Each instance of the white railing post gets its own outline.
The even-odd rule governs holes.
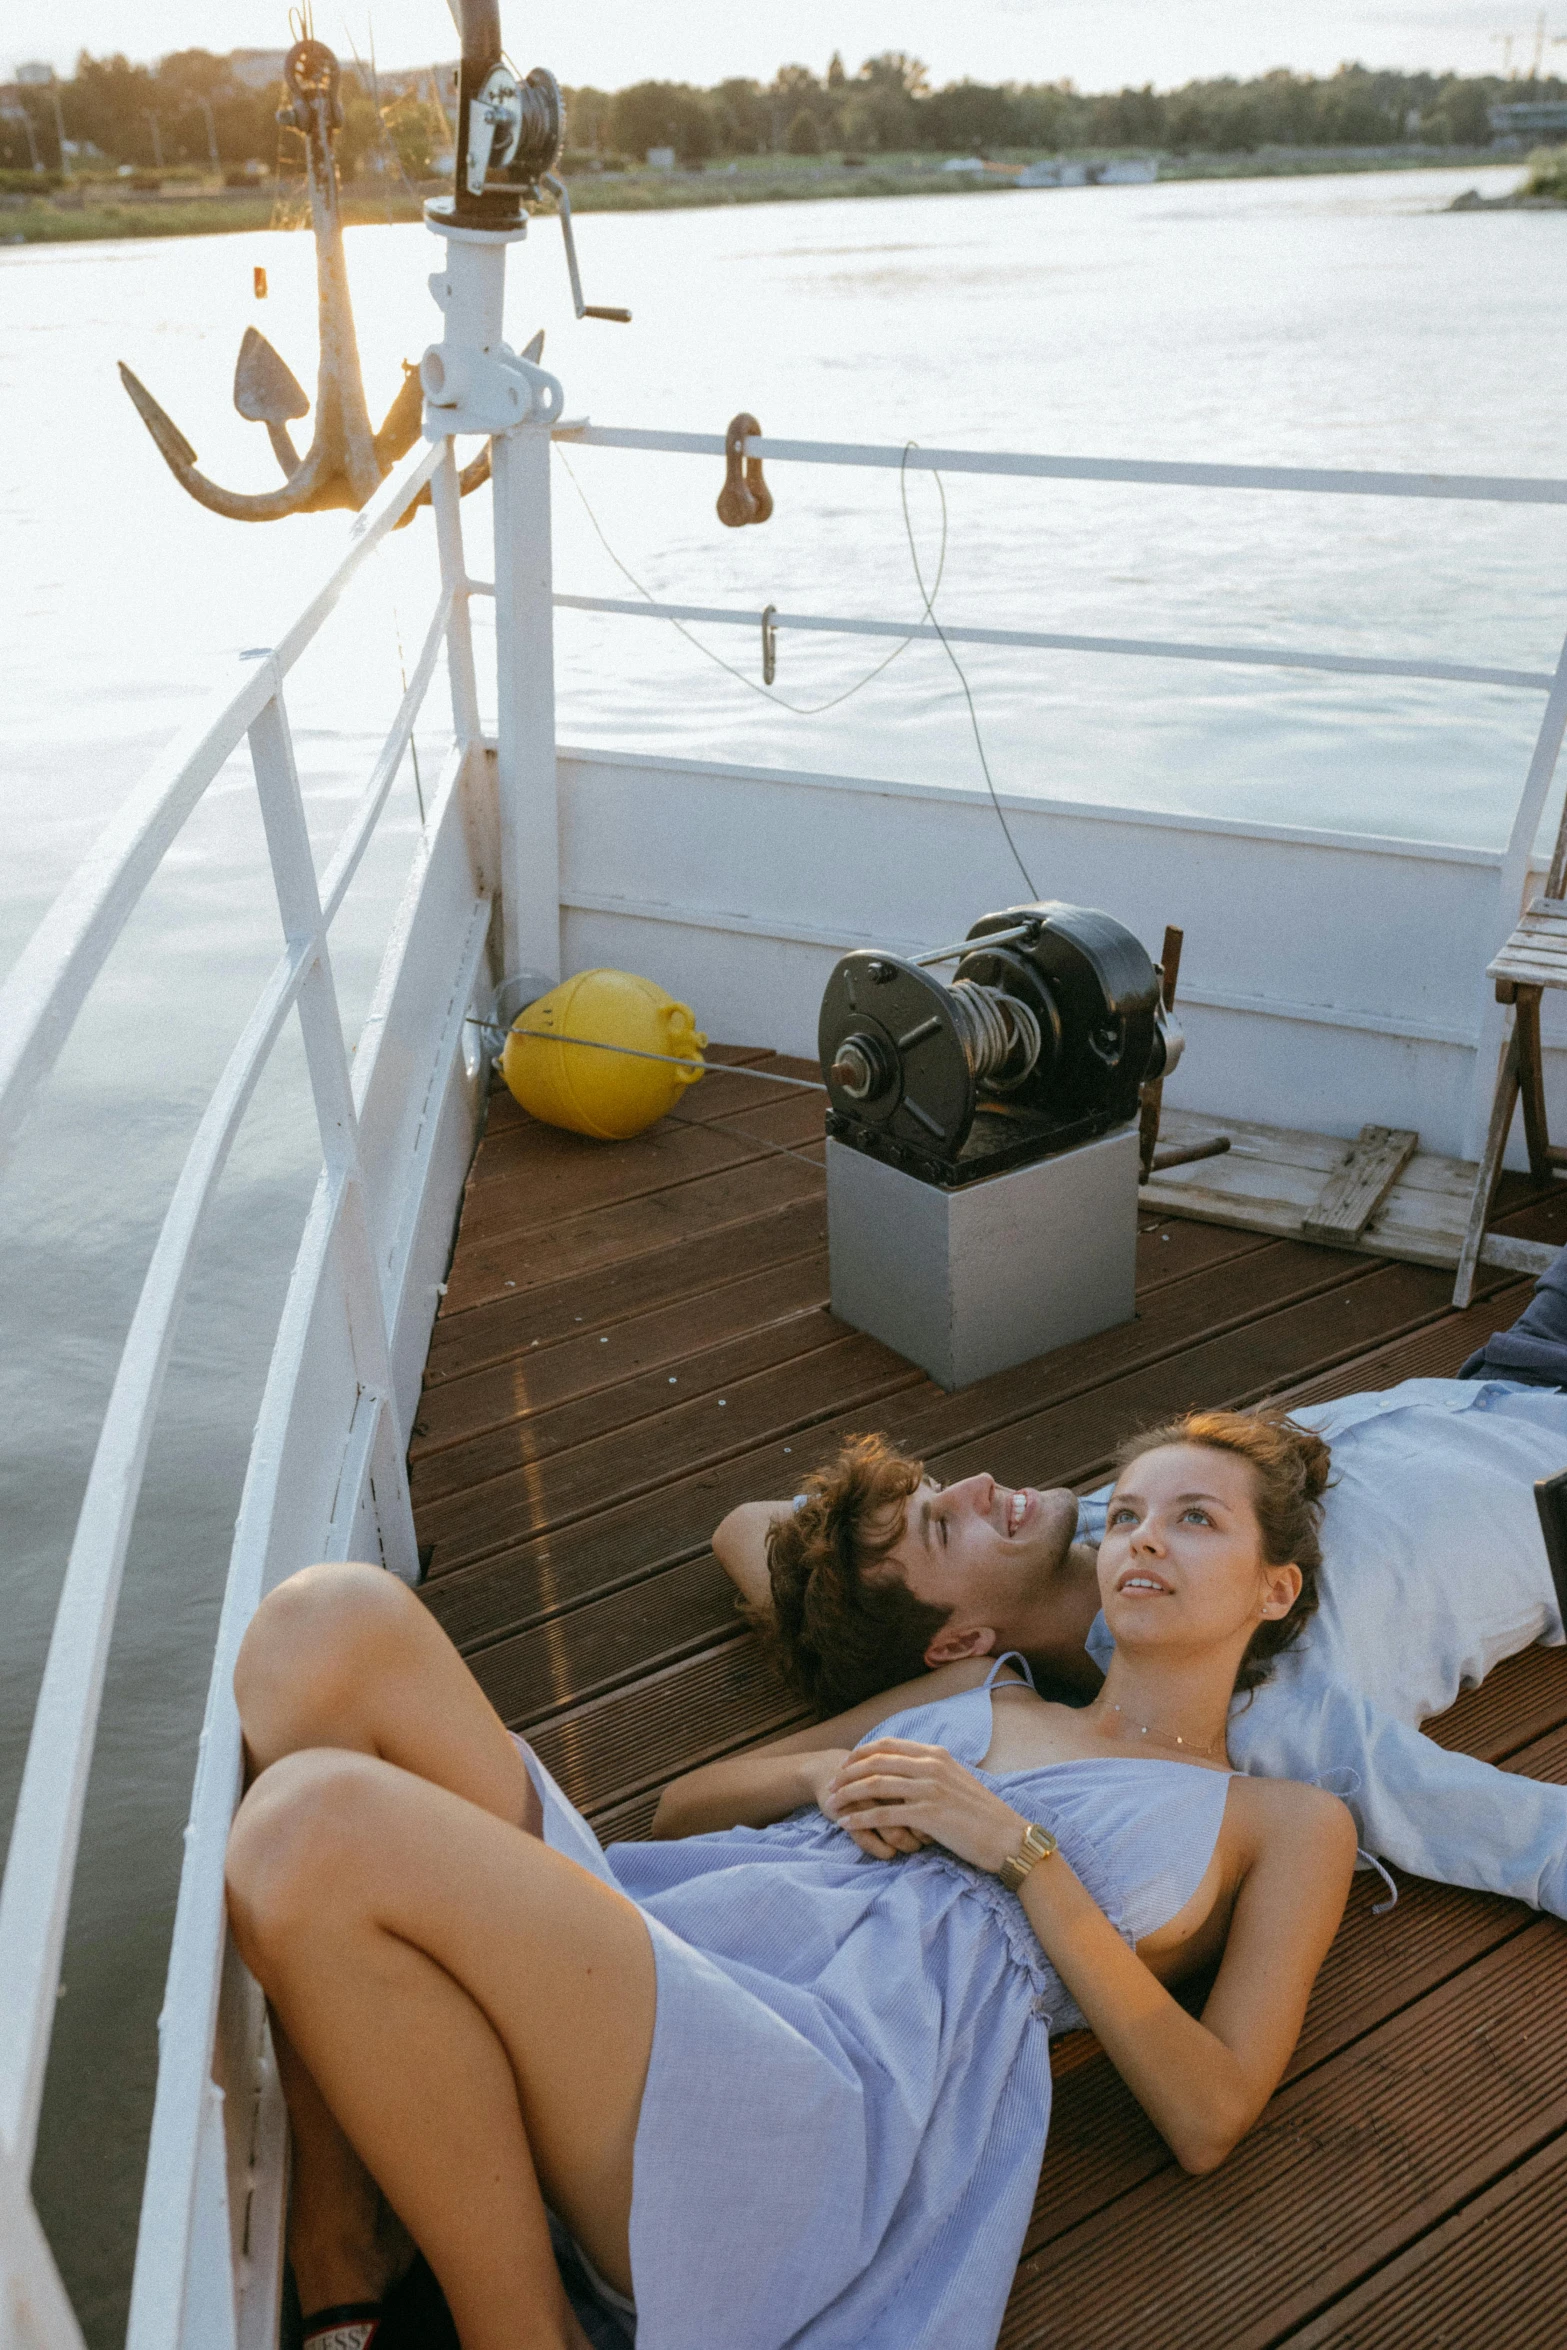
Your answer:
[[[6,2145],[0,2142],[0,2345],[5,2350],[83,2350],[82,2336],[28,2192],[26,2172]]]
[[[443,443],[441,461],[430,483],[443,588],[452,599],[447,631],[447,663],[454,733],[464,747],[479,738],[480,720],[472,642],[469,593],[460,506],[460,491],[454,441],[448,437]]]
[[[556,761],[550,480],[551,449],[548,427],[536,422],[496,435],[493,445],[497,682],[498,790],[504,961],[507,974],[528,970],[554,981],[560,974],[560,872]]]
[[[318,884],[280,686],[249,730],[254,771],[285,933],[291,945],[314,942],[313,965],[299,991],[298,1008],[328,1181],[342,1186],[343,1206],[336,1243],[343,1267],[343,1291],[358,1377],[377,1418],[368,1453],[385,1564],[411,1583],[418,1580],[417,1546],[392,1382],[387,1312],[373,1240],[348,1062],[323,920]]]

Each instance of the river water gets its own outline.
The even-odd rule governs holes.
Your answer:
[[[546,227],[511,261],[510,336],[544,325],[571,416],[710,432],[747,407],[776,435],[1141,457],[1562,475],[1567,316],[1553,297],[1567,249],[1567,214],[1446,215],[1468,171],[592,217],[580,227],[589,298],[635,309],[631,330],[571,320],[560,253]],[[265,487],[272,459],[228,403],[234,348],[255,320],[310,383],[314,276],[305,237],[1,249],[0,656],[5,682],[0,970],[146,763],[247,646],[268,644],[345,527],[335,516],[248,530],[201,513],[170,482],[113,375],[123,356],[176,416],[216,478]],[[126,1577],[65,1968],[35,2191],[94,2345],[120,2338],[155,2052],[154,2028],[206,1667],[250,1426],[315,1164],[298,1057],[282,1051],[242,1134],[186,1311]],[[111,963],[0,1190],[1,1817],[12,1802],[44,1643],[97,1424],[163,1203],[212,1080],[279,944],[259,830],[239,763],[209,793]],[[939,614],[956,623],[1306,647],[1550,669],[1567,619],[1567,529],[1560,511],[988,482],[949,479]],[[1539,710],[1534,696],[977,648],[962,656],[1000,788],[1494,845],[1506,836]],[[720,530],[712,464],[581,450],[556,472],[558,588],[632,596],[609,551],[652,593],[682,602],[918,618],[897,474],[778,467],[765,530]],[[831,712],[803,718],[763,698],[751,634],[699,629],[744,683],[658,623],[566,615],[558,635],[561,739],[983,788],[961,689],[938,646],[917,645]],[[380,555],[290,695],[313,832],[326,845],[339,829],[422,628],[429,536],[421,524]],[[439,250],[417,227],[349,235],[365,375],[377,414],[435,327],[423,280]],[[363,1007],[441,741],[439,685],[419,745],[334,935],[349,1028]],[[865,640],[783,636],[777,691],[808,707],[843,696],[887,651]],[[936,487],[911,476],[909,521],[929,580],[942,542]]]

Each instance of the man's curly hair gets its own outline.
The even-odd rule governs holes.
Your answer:
[[[805,1499],[792,1515],[775,1523],[766,1538],[773,1606],[743,1610],[774,1652],[791,1682],[821,1714],[831,1716],[925,1671],[925,1650],[953,1611],[915,1598],[898,1572],[877,1573],[904,1531],[907,1502],[924,1478],[924,1467],[876,1434],[848,1437],[836,1457],[804,1479]]]

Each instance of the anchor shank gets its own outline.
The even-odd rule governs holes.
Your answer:
[[[382,476],[364,394],[343,242],[340,193],[330,146],[335,91],[318,85],[303,106],[308,182],[317,259],[319,343],[320,347],[315,434],[341,474],[348,494],[331,502],[361,507],[378,487]]]

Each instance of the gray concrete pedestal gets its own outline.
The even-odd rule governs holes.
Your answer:
[[[1139,1157],[1137,1129],[1129,1125],[1095,1141],[960,1189],[942,1190],[832,1138],[826,1144],[832,1311],[837,1317],[889,1345],[950,1391],[1133,1318]]]

